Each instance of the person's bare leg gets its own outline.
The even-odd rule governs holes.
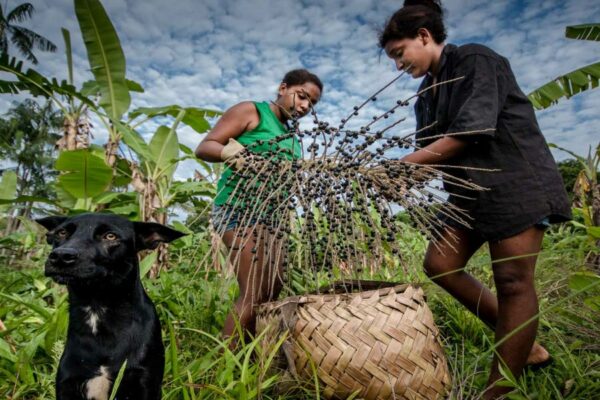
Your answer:
[[[537,318],[529,322],[538,312],[538,305],[534,282],[534,273],[537,256],[540,250],[543,236],[543,230],[533,227],[519,234],[495,243],[490,243],[490,251],[493,262],[493,270],[498,299],[498,314],[495,332],[495,342],[504,341],[497,347],[488,382],[489,388],[484,395],[484,399],[495,399],[508,392],[511,388],[493,386],[501,377],[498,366],[499,359],[512,373],[516,377],[520,376],[534,342],[538,325]]]
[[[437,248],[434,243],[430,243],[425,256],[424,267],[427,275],[491,328],[495,331],[498,312],[498,304],[497,297],[485,286],[478,280],[463,270],[468,261],[477,249],[482,245],[483,241],[474,237],[467,232],[456,228],[448,228],[444,235],[446,240],[439,239]],[[534,364],[546,361],[549,357],[548,351],[540,345],[534,342],[527,360],[527,364]],[[457,239],[453,239],[451,234],[455,235]],[[454,250],[450,245],[454,245]]]
[[[279,253],[278,246],[280,242],[274,240],[273,236],[268,234],[268,229],[263,225],[258,225],[256,229],[256,234],[253,239],[256,252],[252,254],[254,258],[252,264],[250,277],[243,286],[247,294],[245,303],[247,307],[245,316],[248,322],[245,325],[246,333],[254,335],[256,328],[256,307],[266,302],[271,301],[278,296],[282,288],[282,260],[278,257]]]
[[[478,280],[464,270],[465,265],[475,252],[483,243],[482,239],[477,239],[466,231],[454,228],[447,228],[444,234],[444,238],[429,244],[425,257],[424,264],[425,272],[433,281],[444,289],[483,321],[493,328],[495,324],[497,309],[496,299],[493,293]]]
[[[237,320],[243,332],[247,328],[249,318],[248,314],[249,308],[249,292],[246,290],[248,281],[251,277],[252,255],[253,257],[252,249],[256,244],[250,232],[250,229],[244,229],[244,236],[238,236],[238,228],[224,233],[223,240],[230,252],[229,258],[234,268],[239,287],[239,294],[234,304],[233,308],[226,317],[222,333],[223,338],[228,338],[235,335],[236,325]],[[232,339],[231,346],[235,348],[237,341]]]
[[[254,334],[256,313],[254,307],[259,304],[277,297],[282,287],[281,278],[281,262],[276,268],[273,263],[277,261],[273,256],[276,252],[269,248],[272,244],[266,236],[262,226],[257,226],[255,230],[256,234],[252,233],[252,228],[246,228],[244,235],[240,237],[232,230],[225,233],[223,239],[226,245],[231,251],[230,259],[235,267],[239,290],[239,295],[232,310],[226,318],[222,334],[225,338],[235,335],[236,319],[239,323],[240,327],[244,333]],[[234,339],[231,343],[231,347],[235,347],[238,342]]]

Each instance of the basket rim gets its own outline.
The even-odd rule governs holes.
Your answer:
[[[403,282],[384,281],[372,280],[350,279],[346,280],[342,279],[320,287],[316,290],[308,293],[309,295],[318,294],[343,294],[363,292],[398,286],[407,285],[417,286],[419,285]]]
[[[255,308],[259,313],[263,311],[272,311],[276,309],[290,305],[298,306],[304,304],[313,303],[319,301],[330,301],[337,298],[348,298],[363,293],[382,291],[388,291],[391,289],[398,293],[404,292],[410,287],[417,289],[421,288],[421,284],[407,283],[402,283],[382,281],[362,281],[360,282],[381,283],[383,286],[376,289],[349,292],[345,291],[340,293],[316,293],[312,292],[306,294],[291,296],[278,300],[263,303],[255,306]],[[338,281],[331,284],[331,286],[344,281]]]

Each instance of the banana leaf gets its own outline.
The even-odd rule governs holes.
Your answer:
[[[545,109],[556,103],[562,98],[569,98],[577,94],[590,89],[598,87],[600,79],[600,62],[597,62],[578,69],[556,78],[528,94],[528,98],[536,109]]]
[[[100,194],[105,191],[110,184],[112,179],[112,169],[107,166],[103,158],[98,157],[85,148],[84,150],[68,151],[62,151],[55,163],[55,169],[64,173],[58,177],[59,185],[66,191],[77,199],[87,199]]]
[[[131,150],[135,152],[139,159],[140,158],[149,161],[151,161],[153,158],[152,154],[148,145],[144,140],[140,133],[139,133],[128,125],[115,120],[112,121],[112,122],[122,136],[123,141]]]
[[[572,26],[567,26],[565,36],[571,39],[583,40],[600,41],[600,23],[595,23],[593,24],[584,24]]]
[[[596,62],[558,77],[536,89],[528,94],[528,98],[536,109],[545,109],[556,103],[563,97],[568,98],[583,91],[597,87],[600,79],[600,62]],[[600,24],[595,23],[593,24],[585,24],[566,27],[565,36],[570,39],[600,41]]]
[[[74,83],[73,72],[72,49],[70,35],[70,31],[65,28],[61,28],[61,30],[65,44],[65,49],[67,61],[69,84],[73,85]]]
[[[149,147],[152,156],[152,160],[161,174],[167,176],[170,180],[176,168],[176,164],[172,161],[178,157],[179,149],[179,145],[175,129],[164,126],[160,126],[152,138]]]
[[[95,96],[100,94],[100,87],[98,83],[94,80],[90,80],[85,82],[82,86],[81,93],[87,96]],[[136,92],[143,93],[144,91],[143,87],[137,82],[127,79],[126,78],[126,83],[128,88],[130,92]]]
[[[146,107],[138,108],[129,113],[129,118],[132,120],[141,115],[145,115],[148,117],[170,116],[175,117],[183,110],[185,110],[185,114],[182,120],[183,123],[189,126],[197,132],[202,133],[209,131],[211,127],[205,117],[215,117],[222,114],[220,111],[193,107],[186,107],[186,108],[176,105],[167,105],[169,106],[157,107]]]
[[[126,66],[125,57],[117,33],[104,8],[99,0],[75,0],[75,11],[86,47],[90,68],[99,87],[100,97],[99,104],[113,120],[119,120],[129,107],[131,99],[125,76],[126,72]]]
[[[75,98],[94,109],[96,108],[95,104],[89,99],[81,93],[76,90],[74,86],[70,84],[65,80],[60,82],[55,78],[49,79],[32,69],[27,69],[27,71],[23,71],[23,62],[5,54],[0,56],[0,72],[5,72],[16,77],[17,81],[0,80],[0,94],[16,94],[26,91],[35,97],[41,96],[47,98],[52,98],[56,100],[55,95],[59,95],[71,98]]]

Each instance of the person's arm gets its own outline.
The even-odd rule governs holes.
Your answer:
[[[242,102],[232,107],[225,112],[212,129],[205,137],[197,147],[195,151],[195,155],[202,160],[212,162],[218,162],[223,161],[222,156],[223,149],[230,139],[235,139],[245,132],[252,129],[257,123],[258,115],[255,107],[252,102]]]
[[[493,57],[475,54],[464,57],[454,68],[453,77],[462,77],[464,78],[451,84],[452,89],[447,104],[447,114],[453,117],[448,126],[446,131],[448,135],[435,141],[422,149],[416,151],[402,158],[402,161],[420,164],[439,164],[459,155],[471,144],[475,144],[480,141],[494,140],[499,116],[507,95],[504,68],[500,61]],[[471,134],[457,134],[471,131]]]
[[[447,136],[439,139],[425,147],[403,157],[401,161],[419,164],[439,164],[458,155],[467,147],[468,143],[462,140],[452,137]]]

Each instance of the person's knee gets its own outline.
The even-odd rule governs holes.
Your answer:
[[[519,269],[511,269],[507,268],[504,270],[499,269],[494,272],[494,279],[498,296],[501,297],[507,297],[520,296],[533,293],[535,294],[535,290],[532,277],[528,274],[518,270]]]
[[[438,275],[437,270],[437,265],[430,263],[424,262],[423,265],[423,270],[425,273],[430,279],[435,277]]]
[[[433,257],[427,254],[423,263],[423,269],[426,275],[431,279],[441,279],[447,276],[453,272],[453,269],[449,267],[447,263],[445,263],[443,259],[439,257]]]

